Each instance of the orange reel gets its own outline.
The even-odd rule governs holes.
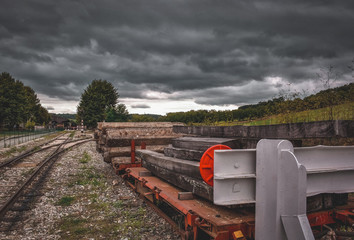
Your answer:
[[[231,148],[225,145],[217,144],[219,145],[215,145],[206,150],[200,160],[200,173],[202,177],[202,178],[208,185],[213,186],[214,166],[214,151],[217,150],[222,150],[231,149]]]

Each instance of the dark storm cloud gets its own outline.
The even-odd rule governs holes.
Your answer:
[[[353,0],[335,1],[312,0],[308,1],[206,1],[202,0],[182,1],[152,1],[130,0],[119,1],[107,0],[99,1],[69,0],[57,1],[35,0],[23,1],[3,0],[0,9],[0,71],[6,71],[33,88],[39,93],[65,100],[78,100],[84,88],[94,79],[105,79],[112,82],[118,89],[121,98],[155,98],[147,93],[152,91],[166,94],[174,99],[194,99],[195,103],[217,105],[254,103],[274,96],[277,92],[276,83],[269,81],[269,77],[279,77],[294,84],[301,84],[314,79],[321,66],[335,65],[343,75],[344,81],[354,81],[346,67],[354,57],[354,4]]]
[[[150,108],[150,106],[146,104],[135,104],[137,105],[132,105],[131,108],[142,108],[143,109]]]

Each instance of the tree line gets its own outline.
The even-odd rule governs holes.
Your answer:
[[[218,122],[228,122],[247,121],[262,118],[273,115],[284,114],[329,107],[330,111],[330,115],[333,119],[333,107],[339,104],[349,102],[354,102],[354,83],[348,84],[340,87],[324,90],[316,94],[301,98],[299,93],[288,93],[270,100],[261,102],[257,104],[242,106],[234,110],[219,111],[213,110],[193,110],[185,112],[176,112],[168,113],[164,116],[144,114],[130,114],[124,104],[118,102],[119,95],[117,89],[109,82],[105,80],[93,80],[85,90],[81,96],[80,102],[77,108],[76,120],[79,125],[83,119],[85,125],[91,128],[97,127],[97,122],[103,121],[112,122],[145,122],[158,121],[181,122],[188,124],[194,123],[211,124]],[[30,87],[26,86],[20,81],[13,78],[9,73],[3,72],[0,76],[0,127],[13,128],[25,123],[27,127],[33,127],[35,124],[40,125],[47,124],[50,120],[50,116],[47,110],[41,106],[40,102],[34,90]]]
[[[35,91],[30,87],[25,85],[20,81],[14,79],[8,72],[3,72],[0,76],[0,128],[6,128],[10,129],[18,127],[23,124],[28,128],[32,128],[35,124],[40,125],[47,124],[50,120],[50,116],[47,110],[43,107],[42,107]]]
[[[311,110],[328,107],[331,111],[335,105],[348,102],[354,102],[354,83],[348,84],[340,87],[324,90],[316,94],[301,98],[301,94],[295,92],[293,93],[289,92],[280,96],[267,101],[260,102],[257,104],[242,106],[234,110],[219,111],[213,110],[193,110],[185,112],[174,112],[168,113],[164,116],[144,114],[130,114],[124,104],[118,102],[119,95],[117,89],[109,82],[105,80],[93,80],[91,84],[84,90],[77,111],[77,122],[80,123],[82,119],[85,125],[91,128],[95,128],[98,122],[104,121],[109,122],[150,122],[157,121],[180,122],[188,124],[192,124],[196,123],[208,125],[219,122],[240,122],[263,118],[273,115],[283,114],[287,116],[293,113],[302,111]],[[333,113],[330,114],[333,120]]]
[[[337,105],[348,102],[354,102],[354,82],[340,87],[324,90],[316,94],[301,98],[298,93],[289,94],[292,96],[282,96],[266,101],[260,102],[257,104],[242,106],[234,110],[219,111],[213,110],[193,110],[185,112],[178,112],[168,113],[164,116],[160,117],[158,121],[182,122],[187,124],[194,123],[202,123],[209,124],[223,121],[227,122],[240,121],[247,121],[262,118],[273,115],[280,114],[286,114],[303,111],[329,107],[330,111]],[[329,114],[333,120],[333,111]]]

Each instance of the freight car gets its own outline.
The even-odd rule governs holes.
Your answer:
[[[352,227],[354,202],[353,195],[348,193],[354,192],[354,147],[326,147],[294,148],[291,142],[284,140],[260,140],[255,149],[227,149],[231,148],[240,148],[240,139],[182,137],[169,140],[173,144],[165,147],[164,153],[145,150],[146,142],[139,143],[143,149],[139,150],[134,137],[130,142],[130,162],[124,165],[117,163],[112,165],[132,188],[136,191],[158,212],[179,230],[183,239],[311,239],[322,235],[331,223]]]

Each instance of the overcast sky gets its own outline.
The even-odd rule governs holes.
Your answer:
[[[281,90],[305,90],[310,93],[322,87],[315,74],[321,72],[321,68],[334,65],[340,76],[333,86],[353,82],[353,74],[347,67],[354,58],[354,0],[294,0],[290,1],[210,0],[150,0],[78,0],[74,1],[64,0],[57,1],[41,0],[1,0],[0,11],[0,72],[7,72],[36,91],[43,105],[52,112],[74,113],[83,91],[93,79],[104,79],[109,81],[117,88],[120,95],[119,102],[126,104],[130,113],[150,113],[163,114],[167,112],[186,111],[193,109],[234,109],[242,105],[255,103],[275,97]]]

